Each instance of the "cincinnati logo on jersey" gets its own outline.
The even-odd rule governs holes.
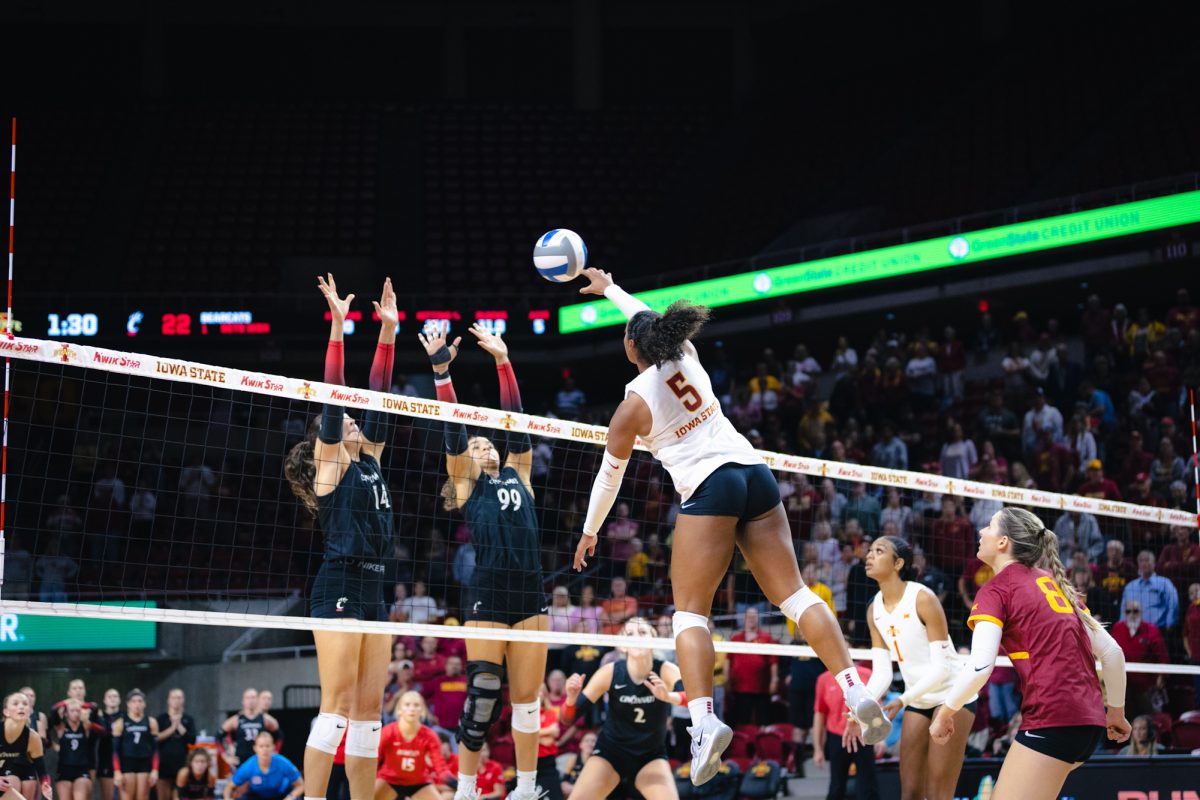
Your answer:
[[[658,700],[654,696],[632,695],[628,694],[626,695],[619,695],[617,699],[621,703],[641,705],[654,703]]]

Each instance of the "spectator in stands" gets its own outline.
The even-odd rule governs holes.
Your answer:
[[[1184,621],[1183,645],[1185,654],[1190,664],[1200,667],[1200,583],[1193,583],[1188,586],[1188,603]],[[1193,697],[1200,698],[1200,674],[1196,674],[1193,678],[1195,692]]]
[[[914,580],[920,583],[933,592],[940,602],[944,603],[947,596],[948,581],[944,572],[937,567],[929,564],[924,551],[920,546],[913,546],[913,554]]]
[[[1166,507],[1175,510],[1180,510],[1191,511],[1194,507],[1194,502],[1189,498],[1187,484],[1182,480],[1174,480],[1169,487],[1169,493],[1166,502]]]
[[[848,541],[841,543],[839,556],[832,564],[830,573],[831,577],[829,585],[833,596],[835,613],[844,625],[848,622],[846,614],[847,588],[850,570],[855,562],[854,545]]]
[[[555,411],[560,417],[570,420],[577,420],[587,401],[586,395],[576,384],[573,378],[569,375],[564,378],[562,387],[555,397]]]
[[[1089,463],[1097,458],[1098,451],[1095,437],[1089,428],[1088,418],[1081,412],[1077,412],[1068,420],[1065,445],[1073,451],[1076,461],[1076,467],[1081,475],[1086,470]]]
[[[1111,335],[1111,315],[1102,305],[1098,295],[1092,294],[1087,299],[1081,322],[1081,332],[1084,340],[1086,351],[1086,358],[1089,362],[1097,355],[1105,353],[1108,349]]]
[[[571,632],[600,633],[603,617],[603,610],[595,601],[595,590],[591,584],[584,584],[580,590],[580,603],[569,612],[569,618],[571,622]]]
[[[1127,407],[1131,424],[1136,428],[1145,427],[1148,420],[1153,419],[1156,415],[1156,400],[1157,394],[1151,386],[1149,380],[1143,375],[1138,380],[1137,386],[1130,390],[1127,397]]]
[[[1190,452],[1190,440],[1179,431],[1174,418],[1170,416],[1163,416],[1159,422],[1159,440],[1164,437],[1170,440],[1176,454]]]
[[[1142,433],[1135,429],[1130,432],[1128,439],[1128,450],[1121,464],[1120,472],[1118,476],[1123,485],[1130,485],[1142,473],[1148,474],[1155,457],[1152,453],[1147,452],[1144,448],[1144,439]]]
[[[1135,718],[1131,724],[1131,736],[1128,744],[1117,752],[1117,756],[1152,757],[1165,752],[1165,747],[1157,741],[1157,732],[1151,716],[1146,713]]]
[[[979,419],[980,435],[997,443],[1002,453],[1008,458],[1017,454],[1021,431],[1019,422],[1015,414],[1004,405],[1004,394],[999,390],[989,393],[987,406],[980,412]]]
[[[1132,601],[1137,605],[1144,620],[1153,624],[1166,634],[1178,624],[1180,610],[1178,593],[1171,581],[1155,573],[1156,562],[1154,554],[1146,549],[1137,554],[1138,577],[1128,583],[1123,594],[1122,607],[1126,610]]]
[[[972,469],[978,461],[978,457],[974,442],[965,438],[962,425],[953,421],[948,427],[949,436],[942,447],[939,459],[941,475],[956,479],[967,479]]]
[[[1191,305],[1189,291],[1185,288],[1181,288],[1176,292],[1176,304],[1167,311],[1166,323],[1169,328],[1178,328],[1186,332],[1196,328],[1200,323],[1200,308]]]
[[[1049,333],[1042,333],[1039,337],[1037,345],[1030,352],[1028,358],[1028,373],[1034,384],[1043,389],[1049,381],[1051,370],[1056,362],[1056,351],[1052,344]]]
[[[944,399],[944,406],[948,407],[963,398],[964,390],[963,375],[966,365],[966,352],[953,327],[946,326],[943,333],[943,340],[938,348],[938,369],[942,379],[942,387],[941,392]]]
[[[409,597],[406,583],[396,583],[394,586],[394,598],[389,610],[389,620],[397,622],[404,622],[408,621],[406,605],[405,601]]]
[[[793,357],[793,367],[792,382],[797,385],[808,383],[815,380],[822,372],[821,366],[810,354],[806,345],[801,343],[794,348]]]
[[[1020,341],[1013,340],[1009,343],[1007,354],[1000,364],[1004,374],[1004,394],[1008,401],[1013,403],[1023,401],[1031,384],[1031,378],[1029,372],[1029,360],[1024,356]]]
[[[1041,438],[1041,432],[1048,429],[1053,441],[1059,441],[1063,436],[1063,417],[1060,411],[1047,403],[1043,390],[1039,387],[1035,392],[1031,409],[1025,415],[1022,427],[1022,445],[1027,458],[1032,456]]]
[[[1105,549],[1105,542],[1095,515],[1076,511],[1064,511],[1054,523],[1053,530],[1058,538],[1060,558],[1065,564],[1069,562],[1073,551],[1077,549],[1086,552],[1089,561],[1097,561]]]
[[[420,641],[420,648],[413,658],[413,680],[418,691],[423,691],[424,683],[445,672],[446,656],[439,652],[439,646],[438,639],[434,637],[423,637]]]
[[[850,346],[845,336],[839,336],[836,345],[832,360],[831,369],[834,373],[851,372],[858,364],[858,356],[856,350]]]
[[[613,578],[610,585],[610,597],[602,602],[601,607],[602,631],[607,634],[617,635],[621,632],[626,621],[638,615],[638,602],[636,598],[627,595],[627,581],[622,577],[618,576]]]
[[[1184,461],[1176,453],[1174,443],[1169,435],[1163,435],[1160,439],[1159,447],[1156,458],[1152,461],[1149,471],[1152,489],[1157,493],[1165,497],[1169,495],[1169,488],[1172,481],[1182,480],[1184,473]]]
[[[7,548],[3,566],[3,596],[15,600],[23,600],[29,597],[32,590],[34,571],[34,558],[23,546],[20,534],[14,531],[7,534],[6,539]]]
[[[43,602],[64,602],[68,601],[67,584],[79,574],[79,567],[75,560],[60,552],[60,537],[51,535],[47,540],[45,552],[37,557],[34,562],[34,572],[39,582],[39,599]]]
[[[421,580],[416,580],[413,585],[413,594],[399,602],[408,622],[416,624],[426,624],[435,623],[444,616],[444,612],[439,608],[436,600],[428,595],[425,582]]]
[[[814,764],[822,770],[828,762],[831,778],[826,800],[842,800],[845,796],[851,764],[856,766],[856,797],[862,800],[879,796],[875,768],[875,749],[858,745],[855,752],[848,750],[842,741],[846,726],[847,708],[831,672],[824,671],[816,681],[812,734]],[[856,663],[855,667],[863,683],[870,680],[871,670],[867,667]]]
[[[626,502],[622,502],[617,505],[614,518],[607,526],[605,532],[611,569],[625,572],[625,563],[633,553],[632,540],[637,537],[639,530],[639,524],[630,518],[630,505]]]
[[[906,541],[910,540],[913,513],[911,508],[902,504],[899,489],[894,486],[888,486],[885,491],[885,504],[880,513],[881,529],[885,529],[889,522],[894,524],[896,528],[894,535],[898,535]],[[887,535],[886,530],[883,535]]]
[[[1119,539],[1110,539],[1106,545],[1106,554],[1096,571],[1096,580],[1103,601],[1098,600],[1094,605],[1089,598],[1089,608],[1096,617],[1105,621],[1112,621],[1120,617],[1121,609],[1121,602],[1126,586],[1137,577],[1137,569],[1132,560],[1125,556],[1125,546]]]
[[[1112,501],[1122,501],[1122,495],[1115,482],[1104,475],[1102,462],[1098,459],[1093,459],[1086,463],[1086,477],[1083,483],[1077,488],[1077,494],[1087,497],[1092,497]]]
[[[384,691],[383,706],[389,711],[384,714],[384,723],[394,721],[395,715],[390,710],[402,695],[407,691],[414,689],[415,684],[413,678],[413,661],[405,656],[392,661],[388,667],[388,675],[389,681]]]
[[[1019,462],[1014,462],[1010,468],[1010,474],[1009,485],[1026,489],[1037,488],[1036,483],[1023,463]]]
[[[1098,422],[1100,430],[1106,433],[1112,433],[1118,426],[1118,420],[1114,403],[1108,392],[1096,386],[1091,380],[1086,379],[1080,383],[1078,397],[1086,407],[1088,416],[1093,420]]]
[[[808,562],[804,564],[801,571],[804,582],[812,591],[826,603],[832,613],[836,613],[831,590],[829,586],[822,581],[815,563]]]
[[[770,371],[767,363],[759,362],[755,368],[755,376],[751,378],[748,384],[752,399],[765,412],[775,411],[779,406],[780,396],[782,385],[778,376]]]
[[[847,497],[838,491],[833,480],[827,478],[821,482],[821,503],[825,508],[827,515],[823,518],[838,521],[842,520],[847,501]],[[822,517],[819,512],[818,517]]]
[[[551,592],[551,604],[547,610],[551,631],[559,633],[570,632],[572,625],[571,621],[572,613],[578,608],[570,602],[569,592],[566,586],[558,585]],[[561,646],[557,647],[551,645],[551,649],[561,649]]]
[[[851,494],[842,511],[841,521],[844,526],[850,518],[857,520],[863,532],[873,536],[878,534],[881,509],[879,502],[874,496],[867,494],[865,484],[861,482],[853,482],[851,486]]]
[[[1160,553],[1157,561],[1156,572],[1174,583],[1178,590],[1191,583],[1200,580],[1200,544],[1197,544],[1194,529],[1180,525],[1175,525],[1170,528],[1172,542],[1166,545]]]
[[[1038,488],[1056,492],[1065,492],[1073,481],[1076,471],[1072,453],[1056,441],[1051,427],[1047,426],[1040,433],[1038,442],[1032,453],[1033,471],[1032,475]]]
[[[970,522],[973,528],[977,530],[987,527],[993,515],[1004,507],[1002,501],[983,498],[973,500],[968,516]],[[986,475],[980,474],[975,480],[986,481]]]
[[[1166,336],[1166,326],[1160,321],[1152,320],[1148,308],[1140,306],[1137,311],[1137,321],[1127,329],[1126,342],[1128,349],[1128,355],[1131,361],[1136,364],[1141,364]]]
[[[1046,385],[1048,394],[1055,405],[1061,408],[1067,408],[1074,404],[1079,384],[1083,380],[1084,372],[1083,366],[1076,361],[1070,358],[1069,349],[1065,342],[1059,342],[1055,349],[1055,358],[1050,370]]]
[[[976,533],[967,519],[960,515],[956,498],[950,495],[943,495],[941,503],[941,516],[932,522],[925,544],[926,554],[931,562],[950,575],[960,574],[968,561],[976,551]]]
[[[876,466],[887,469],[908,470],[908,452],[907,445],[896,434],[894,424],[890,421],[885,421],[881,424],[879,439],[873,447],[871,453],[871,463]]]
[[[767,725],[770,721],[769,716],[771,695],[779,690],[778,658],[772,655],[750,654],[728,654],[729,670],[728,692],[733,696],[729,719],[732,725],[745,724]],[[743,629],[733,634],[731,641],[774,644],[778,641],[759,626],[759,610],[753,607],[746,610]]]
[[[1141,603],[1133,599],[1126,599],[1123,605],[1123,618],[1112,626],[1112,635],[1121,647],[1128,663],[1138,662],[1149,663],[1168,663],[1170,658],[1159,627],[1143,618]],[[1127,711],[1135,714],[1150,713],[1154,711],[1150,694],[1153,689],[1162,687],[1164,683],[1163,676],[1142,672],[1128,672]]]
[[[575,754],[570,754],[573,758],[563,772],[560,787],[564,798],[572,797],[572,791],[587,760],[592,756],[597,740],[597,732],[589,731],[581,737],[579,744],[579,752]],[[678,707],[673,705],[673,709]]]
[[[905,366],[905,375],[914,410],[918,413],[935,409],[934,401],[937,391],[937,364],[929,352],[924,342],[917,342],[913,349],[913,354]]]
[[[838,540],[833,537],[830,522],[820,521],[813,525],[812,532],[813,538],[812,543],[816,548],[816,559],[819,566],[831,566],[840,556],[840,546]]]
[[[553,457],[554,453],[551,440],[544,438],[539,438],[533,450],[533,460],[531,470],[531,479],[534,485],[540,487],[545,486],[553,464]]]
[[[436,723],[435,730],[453,737],[467,697],[466,679],[463,673],[463,662],[459,656],[452,656],[445,659],[444,673],[423,682],[421,693],[428,703],[429,709]]]

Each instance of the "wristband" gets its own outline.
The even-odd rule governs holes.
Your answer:
[[[447,363],[453,360],[453,355],[450,350],[451,345],[447,345],[443,344],[439,349],[429,356],[432,365],[436,366]]]

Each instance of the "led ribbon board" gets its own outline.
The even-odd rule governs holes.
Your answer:
[[[657,289],[635,295],[659,313],[675,300],[683,298],[710,307],[733,305],[850,284],[879,280],[896,276],[1053,249],[1200,222],[1200,191],[1194,191],[926,240]],[[625,323],[624,315],[608,300],[602,299],[592,302],[568,305],[559,308],[559,331],[565,334]]]
[[[0,611],[0,654],[12,652],[58,651],[133,650],[153,649],[157,647],[156,622],[139,620],[99,620],[76,617],[44,616],[10,611]],[[100,603],[104,605],[153,608],[158,604],[150,601]]]

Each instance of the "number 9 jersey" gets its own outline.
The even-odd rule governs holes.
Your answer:
[[[710,378],[696,357],[694,347],[686,342],[682,359],[651,366],[626,385],[626,397],[636,393],[647,405],[652,415],[651,432],[641,440],[669,473],[684,503],[709,475],[724,464],[760,465],[764,461],[724,415],[721,406],[712,389]]]
[[[983,620],[1002,627],[1001,645],[1018,674],[1022,697],[1020,730],[1083,725],[1106,726],[1106,716],[1092,647],[1084,625],[1050,573],[1044,570],[1012,562],[980,589],[967,622],[972,629]]]

